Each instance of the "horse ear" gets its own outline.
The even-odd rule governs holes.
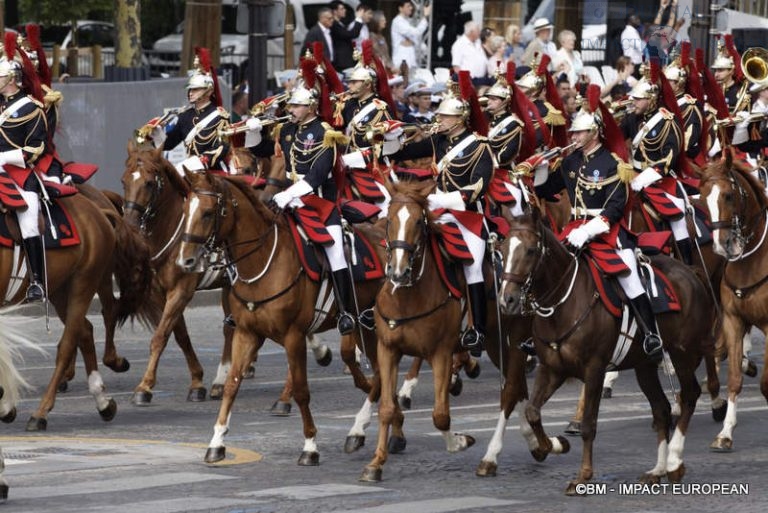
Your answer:
[[[725,152],[725,168],[729,170],[733,169],[733,153],[731,149],[730,149],[726,151]]]
[[[540,208],[538,206],[534,206],[530,209],[531,215],[531,217],[534,224],[538,224],[541,221],[542,217]]]
[[[388,178],[386,178],[383,182],[383,184],[390,196],[394,196],[395,192],[395,183],[393,182]]]
[[[153,151],[155,159],[159,159],[163,157],[162,156],[164,150],[162,145],[153,149]]]
[[[129,154],[133,154],[137,152],[138,148],[137,144],[134,138],[129,138],[127,146],[127,150]]]

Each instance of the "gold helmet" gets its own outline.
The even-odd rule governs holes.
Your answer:
[[[193,65],[193,69],[189,71],[187,84],[186,85],[186,90],[197,89],[213,89],[214,85],[213,79],[209,71],[205,70],[201,65],[200,57],[196,55]]]
[[[317,64],[312,54],[308,52],[301,60],[299,67],[299,73],[300,77],[296,85],[292,91],[286,105],[298,105],[317,106],[319,102],[319,93],[317,89]]]
[[[512,93],[510,85],[504,72],[501,67],[496,69],[494,75],[496,80],[494,84],[485,92],[484,96],[486,97],[490,96],[506,100],[510,98]]]
[[[21,88],[22,83],[23,67],[20,56],[17,51],[16,35],[12,32],[6,32],[5,37],[2,57],[0,57],[0,77],[9,77],[1,82],[6,85],[12,81]]]
[[[711,67],[712,70],[727,69],[731,70],[734,69],[734,61],[727,48],[725,43],[723,39],[718,38],[717,49],[717,55]]]
[[[548,68],[551,58],[545,54],[539,59],[536,54],[531,63],[531,70],[524,75],[517,81],[517,85],[529,96],[536,97],[542,90],[546,84],[546,76],[548,72]]]
[[[469,105],[461,97],[461,96],[456,89],[456,85],[450,80],[446,85],[447,90],[435,113],[439,115],[459,116],[466,120],[469,115]]]
[[[348,77],[348,81],[360,81],[368,83],[373,87],[377,79],[377,75],[373,63],[373,56],[368,54],[372,52],[372,47],[365,46],[361,52],[357,48],[354,53],[354,57],[357,63]]]

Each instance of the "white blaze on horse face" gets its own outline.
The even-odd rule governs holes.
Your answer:
[[[406,265],[406,258],[407,256],[405,250],[401,248],[395,248],[392,253],[392,257],[394,258],[394,265],[393,267],[394,275],[401,276],[404,274]],[[405,228],[410,217],[410,213],[406,207],[401,207],[397,210],[398,228],[396,236],[396,240],[401,241],[405,241]]]
[[[139,171],[135,171],[131,173],[131,176],[134,182],[138,182],[141,177],[141,173]]]
[[[506,259],[504,263],[504,273],[508,274],[512,272],[514,261],[515,263],[515,254],[516,248],[522,244],[522,242],[517,236],[513,236],[508,239],[508,251]],[[501,284],[500,289],[502,293],[499,297],[499,299],[501,306],[506,306],[506,303],[503,292],[506,288],[509,282],[508,280],[504,279]]]
[[[718,201],[720,194],[720,189],[718,185],[714,184],[709,194],[706,198],[706,200],[710,215],[710,219],[712,223],[718,223],[720,214],[719,211]],[[719,229],[712,229],[712,235],[714,243],[714,248],[715,252],[726,257],[726,253],[720,242],[719,235]]]
[[[200,199],[195,195],[191,195],[191,199],[189,201],[188,212],[189,214],[186,219],[185,226],[185,231],[191,234],[194,227],[194,220],[196,212],[200,207]],[[184,260],[184,251],[180,250],[177,259],[177,265],[182,267],[185,265]],[[182,240],[181,245],[182,250],[185,246],[186,242]]]

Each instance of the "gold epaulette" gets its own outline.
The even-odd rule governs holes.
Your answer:
[[[31,95],[28,95],[28,98],[38,107],[42,109],[44,108],[44,104],[37,99]]]
[[[622,159],[615,152],[611,152],[612,157],[616,160],[617,164],[617,174],[621,182],[625,183],[629,183],[636,176],[633,166]]]
[[[376,98],[375,97],[372,101],[376,107],[377,110],[385,110],[388,108],[388,104],[384,101],[380,99]]]
[[[46,108],[50,107],[51,105],[56,106],[60,104],[63,99],[63,96],[61,92],[52,89],[44,85],[42,87],[44,94],[44,104]]]
[[[664,119],[670,120],[674,118],[674,114],[670,111],[663,107],[659,107],[659,111]]]
[[[547,114],[543,117],[543,121],[548,125],[553,126],[564,126],[566,123],[565,117],[563,115],[562,111],[558,110],[550,103],[545,101],[544,104],[547,109]]]
[[[684,94],[683,97],[688,104],[695,104],[696,102],[696,98],[695,98],[689,94]]]
[[[338,144],[345,145],[349,143],[349,138],[339,131],[327,128],[324,135],[322,143],[324,147],[329,147],[334,146]],[[330,126],[323,122],[324,125]]]
[[[485,143],[489,142],[489,138],[486,136],[484,136],[476,132],[472,132],[475,137],[476,141],[480,142],[481,143]]]
[[[219,114],[219,116],[228,120],[229,120],[230,116],[229,112],[225,109],[222,107],[217,107],[217,110]]]

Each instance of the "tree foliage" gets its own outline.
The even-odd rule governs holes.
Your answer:
[[[24,21],[33,21],[44,24],[66,24],[74,20],[87,19],[95,13],[111,13],[113,6],[113,0],[19,0],[20,19]]]

